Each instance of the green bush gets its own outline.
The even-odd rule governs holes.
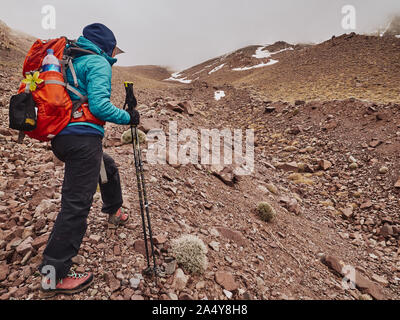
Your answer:
[[[269,203],[265,202],[259,202],[257,206],[257,211],[259,216],[262,220],[266,222],[270,222],[275,218],[276,214],[275,210],[274,209]]]
[[[121,136],[121,142],[124,144],[128,144],[132,142],[132,138],[131,129],[127,129]],[[146,134],[142,131],[138,129],[139,138],[139,142],[140,144],[144,144],[146,141]]]

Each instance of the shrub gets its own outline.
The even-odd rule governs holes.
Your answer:
[[[132,142],[132,138],[131,129],[127,129],[121,136],[121,142],[124,144],[128,144]],[[140,144],[144,144],[146,141],[146,134],[142,131],[138,129],[139,138],[139,142]]]
[[[191,235],[184,235],[179,238],[174,240],[173,239],[171,246],[172,252],[176,259],[178,264],[179,264],[188,272],[194,274],[200,274],[204,272],[207,266],[207,259],[206,255],[207,251],[207,248],[204,243],[201,239],[195,236]]]
[[[275,218],[276,214],[275,210],[274,209],[269,203],[265,202],[259,202],[257,206],[257,211],[259,216],[262,220],[266,222],[270,222]]]

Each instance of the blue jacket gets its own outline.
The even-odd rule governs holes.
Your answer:
[[[114,106],[110,101],[111,91],[112,65],[118,60],[109,56],[101,49],[91,41],[82,36],[77,41],[77,45],[82,48],[95,52],[99,55],[85,55],[78,57],[73,60],[73,64],[78,80],[79,87],[77,89],[81,94],[88,97],[89,108],[92,114],[97,118],[104,121],[119,124],[130,124],[130,115],[125,111]],[[104,133],[104,128],[98,125],[86,122],[75,122],[68,125],[60,134],[82,134],[86,128],[89,135],[94,132],[93,128],[98,130],[102,136]],[[73,87],[73,79],[71,71],[67,69],[67,80]],[[79,100],[79,97],[68,91],[72,100]],[[80,126],[75,128],[73,126]]]

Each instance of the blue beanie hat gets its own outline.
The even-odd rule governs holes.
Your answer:
[[[104,25],[100,23],[96,23],[86,26],[83,30],[83,36],[95,44],[101,49],[109,56],[111,57],[114,49],[116,46],[116,39],[113,32],[109,28]]]

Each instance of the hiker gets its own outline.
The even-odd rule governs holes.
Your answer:
[[[108,122],[124,125],[130,124],[135,125],[139,124],[140,116],[136,110],[126,111],[119,109],[110,102],[111,88],[111,67],[116,62],[115,55],[123,52],[116,45],[116,40],[112,31],[103,24],[97,23],[86,26],[83,30],[83,36],[79,37],[76,43],[80,48],[92,51],[97,54],[82,55],[73,59],[73,64],[79,85],[78,89],[82,95],[87,96],[90,115],[85,121],[71,123],[51,140],[52,150],[56,157],[65,163],[65,170],[62,190],[61,209],[57,217],[47,243],[39,270],[44,276],[42,280],[42,290],[44,295],[48,297],[60,293],[70,294],[78,292],[88,287],[93,280],[93,273],[78,274],[70,270],[72,263],[71,258],[77,255],[87,228],[87,219],[96,189],[99,183],[103,203],[102,212],[109,214],[108,222],[117,226],[125,224],[128,219],[128,214],[121,209],[123,203],[119,173],[114,160],[108,155],[102,151],[102,139],[104,135],[104,129],[101,124]],[[48,266],[55,268],[56,289],[50,289],[43,284],[49,284],[50,276],[46,277]],[[102,162],[103,160],[107,179],[107,183],[101,183],[100,176]],[[67,74],[68,83],[73,84],[74,80],[69,68]],[[78,96],[69,91],[69,95],[73,101],[79,100]]]

